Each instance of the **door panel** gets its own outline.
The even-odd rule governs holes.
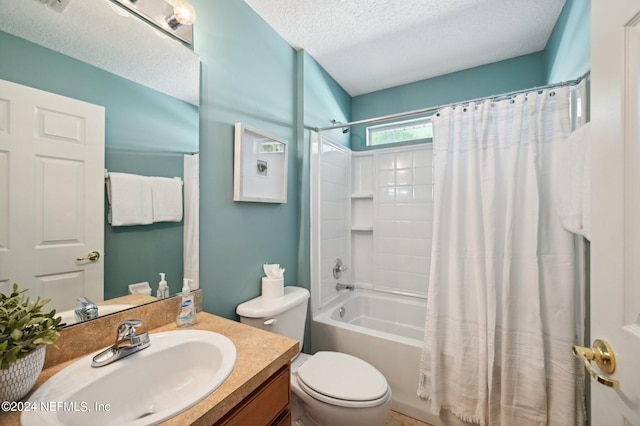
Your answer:
[[[5,81],[0,82],[0,291],[9,291],[14,282],[29,290],[30,297],[53,297],[50,307],[62,310],[74,308],[76,297],[85,296],[95,301],[103,301],[103,260],[91,261],[77,261],[93,249],[103,253],[104,181],[104,108],[76,100]]]
[[[640,145],[638,139],[638,120],[640,97],[640,0],[593,0],[592,5],[592,81],[591,85],[592,149],[592,223],[593,227],[591,251],[591,337],[607,341],[611,345],[617,361],[616,370],[611,374],[599,373],[619,381],[620,387],[617,391],[591,380],[592,425],[640,425],[640,317],[640,162]]]

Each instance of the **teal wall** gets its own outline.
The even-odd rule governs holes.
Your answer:
[[[308,53],[301,51],[304,82],[303,86],[304,94],[304,125],[308,128],[319,128],[331,126],[331,120],[344,123],[351,121],[352,98]],[[333,141],[344,146],[349,146],[350,142],[349,134],[343,134],[339,129],[327,133]]]
[[[285,268],[285,285],[296,285],[298,276],[299,187],[297,183],[298,170],[297,121],[297,85],[296,52],[241,0],[192,0],[198,14],[198,24],[194,26],[194,49],[202,58],[200,126],[200,192],[201,196],[200,225],[200,280],[205,311],[231,318],[237,318],[235,311],[237,305],[260,294],[264,263],[278,263]],[[288,141],[288,197],[286,204],[233,202],[234,125],[236,121],[260,129]]]
[[[544,51],[545,73],[546,83],[556,83],[575,79],[584,75],[590,70],[591,58],[590,59],[591,36],[590,28],[591,22],[591,10],[590,1],[584,0],[567,0],[562,12]]]
[[[123,172],[142,164],[182,174],[170,164],[171,153],[150,162],[144,151],[164,148],[164,141],[179,141],[199,130],[201,169],[201,230],[200,265],[205,311],[236,319],[236,305],[259,295],[263,262],[279,263],[286,269],[285,284],[309,287],[309,132],[311,128],[328,126],[331,119],[345,122],[418,109],[546,84],[552,74],[560,76],[560,69],[574,79],[579,68],[564,60],[565,50],[584,45],[585,8],[579,0],[569,0],[546,51],[351,98],[307,52],[294,50],[248,6],[241,0],[192,0],[199,16],[194,29],[194,49],[202,58],[200,119],[193,119],[193,108],[145,88],[81,63],[70,65],[75,61],[9,36],[0,34],[0,77],[107,106],[107,161],[120,164]],[[288,203],[284,204],[233,202],[233,131],[236,121],[261,129],[289,141]],[[181,246],[182,242],[139,243],[149,233],[146,226],[130,230],[108,230],[108,241],[124,241],[121,248],[106,246],[119,263],[136,256],[161,256],[162,251]],[[334,130],[330,137],[339,143],[360,151],[364,146],[364,133],[361,125],[346,135]],[[153,267],[134,279],[119,274],[113,278],[120,284],[149,279],[155,286],[158,269]],[[162,107],[139,106],[137,98],[153,96]],[[182,257],[173,255],[162,263],[176,269],[172,262]],[[134,156],[126,150],[132,143],[141,152]],[[198,151],[197,146],[183,146],[182,151]],[[172,291],[177,280],[168,275]],[[584,62],[586,56],[582,52],[575,62]],[[82,74],[70,69],[84,66]]]
[[[354,121],[443,105],[454,102],[463,101],[543,85],[545,82],[544,77],[543,54],[540,52],[511,59],[416,82],[354,97],[352,103],[352,117]],[[365,124],[352,128],[351,147],[355,150],[367,150],[366,141]]]
[[[301,166],[299,180],[302,189],[300,207],[301,226],[299,232],[300,237],[299,242],[299,282],[307,288],[310,288],[310,202],[309,194],[310,180],[310,133],[311,129],[331,126],[331,120],[345,123],[351,121],[351,97],[306,51],[298,51],[299,72],[301,77],[300,92],[300,100],[302,107],[302,121],[299,127],[304,130],[299,141],[300,164]],[[325,133],[331,140],[344,146],[350,146],[350,134],[344,134],[339,130],[333,130]]]
[[[546,47],[543,51],[454,73],[354,97],[352,103],[352,119],[358,120],[426,108],[549,84],[572,80],[581,77],[590,70],[590,2],[583,0],[567,0]],[[351,145],[354,150],[366,150],[365,125],[353,127]]]
[[[198,152],[198,109],[194,106],[22,39],[0,32],[0,78],[106,107],[105,162],[107,170],[162,176],[182,176],[182,157],[175,152]],[[105,224],[105,299],[126,294],[128,284],[143,281],[150,281],[154,289],[159,279],[158,272],[166,272],[172,292],[179,290],[182,276],[182,223],[163,223],[145,226],[115,228]]]
[[[199,16],[195,31],[195,51],[202,57],[201,127],[201,284],[204,289],[204,304],[207,311],[235,319],[235,305],[260,294],[261,265],[265,262],[280,262],[286,269],[285,285],[309,286],[309,129],[330,125],[330,119],[349,121],[424,108],[546,84],[545,53],[541,52],[352,98],[305,51],[296,52],[245,3],[235,0],[223,0],[212,4],[203,0],[193,0]],[[238,121],[264,130],[290,141],[289,201],[286,205],[233,202],[233,124]],[[361,125],[345,136],[339,131],[332,132],[332,139],[355,150],[364,149],[364,129]]]

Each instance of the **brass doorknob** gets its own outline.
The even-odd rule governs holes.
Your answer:
[[[591,361],[595,361],[600,369],[605,372],[610,374],[614,372],[616,367],[616,362],[614,353],[611,347],[607,342],[600,339],[596,339],[591,348],[577,346],[573,345],[573,354],[582,361],[589,374],[598,382],[604,385],[615,389],[619,389],[619,381],[605,377],[598,373],[592,366]]]
[[[97,251],[90,251],[86,257],[80,257],[75,260],[78,261],[78,262],[86,260],[93,261],[97,261],[100,257],[100,253]]]

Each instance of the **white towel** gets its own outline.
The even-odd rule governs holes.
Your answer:
[[[581,235],[590,240],[590,199],[590,147],[591,143],[589,122],[571,133],[568,138],[561,142],[560,147],[561,153],[558,172],[559,180],[559,205],[558,212],[561,224],[567,231]]]
[[[151,177],[152,200],[153,206],[153,222],[181,222],[183,214],[182,180],[177,178]]]
[[[132,174],[110,172],[107,182],[107,191],[109,203],[109,215],[108,219],[112,226],[121,226],[144,225],[153,223],[151,183],[149,177]]]

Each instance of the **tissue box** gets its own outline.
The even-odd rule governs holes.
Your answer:
[[[284,296],[284,284],[283,286],[284,278],[274,278],[262,277],[262,297],[265,299],[271,299]]]

